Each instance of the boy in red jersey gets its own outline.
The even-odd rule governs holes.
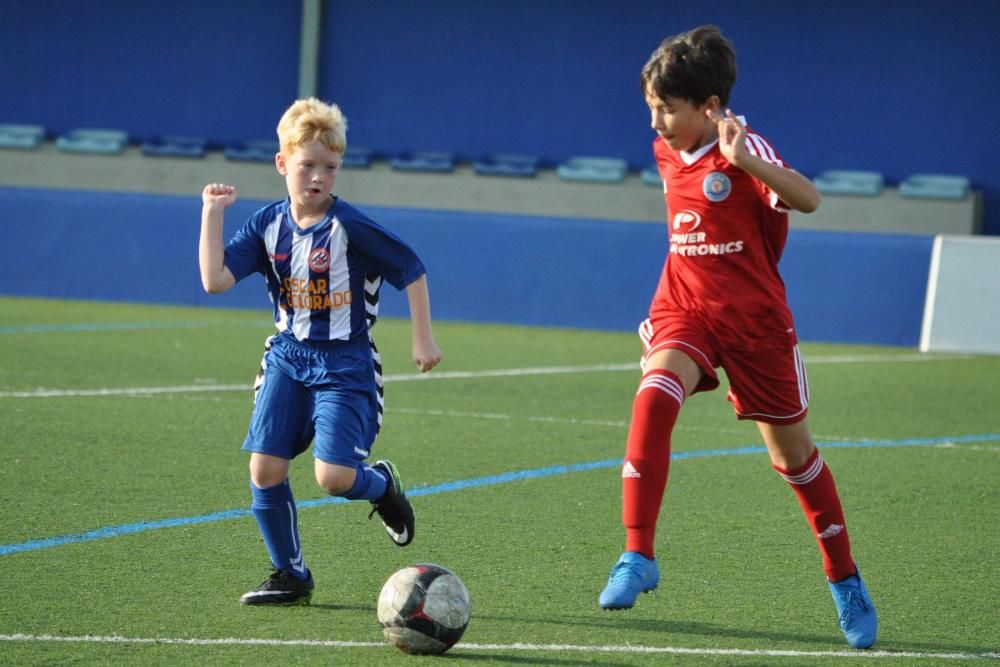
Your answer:
[[[869,648],[876,639],[876,612],[853,559],[840,500],[831,473],[816,449],[807,424],[808,386],[783,283],[777,268],[787,234],[787,210],[815,211],[820,197],[810,181],[787,166],[766,140],[726,107],[737,74],[732,44],[712,25],[665,39],[642,70],[641,84],[657,136],[652,145],[664,186],[671,246],[648,316],[638,330],[644,347],[643,374],[634,402],[623,470],[623,522],[626,529],[626,548],[598,600],[602,609],[630,609],[640,593],[655,589],[660,579],[653,546],[656,523],[668,475],[671,433],[684,400],[693,393],[714,390],[720,383],[715,369],[723,367],[730,381],[728,396],[738,418],[756,420],[774,468],[792,487],[816,536],[841,627],[851,646]]]

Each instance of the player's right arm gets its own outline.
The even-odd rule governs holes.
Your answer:
[[[717,124],[720,152],[732,165],[742,169],[764,184],[792,209],[806,213],[814,212],[820,204],[820,196],[812,182],[804,176],[793,170],[763,159],[751,154],[747,148],[747,129],[743,121],[730,110],[726,108],[724,117],[710,108],[706,110],[707,117]]]
[[[216,294],[225,292],[236,283],[235,277],[224,264],[223,226],[224,210],[236,201],[237,195],[235,187],[223,184],[213,183],[205,186],[202,193],[203,206],[199,247],[199,261],[202,284],[207,293]]]

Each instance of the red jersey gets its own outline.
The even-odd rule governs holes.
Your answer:
[[[669,252],[651,308],[651,315],[674,313],[700,321],[720,344],[739,349],[781,347],[797,343],[783,282],[777,268],[786,239],[788,226],[787,206],[765,184],[728,162],[719,149],[717,141],[691,154],[672,150],[660,136],[652,144],[664,187],[670,243]],[[748,127],[747,148],[754,155],[777,165],[786,166],[767,141]]]

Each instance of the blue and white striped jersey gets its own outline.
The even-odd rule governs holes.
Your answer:
[[[377,319],[379,291],[383,278],[400,291],[426,272],[422,262],[410,246],[340,198],[334,198],[323,221],[303,231],[295,224],[290,213],[288,199],[273,203],[256,212],[226,246],[224,262],[238,282],[253,273],[263,273],[274,308],[275,325],[280,331],[293,334],[297,340],[314,342],[351,341],[368,337],[368,329]]]

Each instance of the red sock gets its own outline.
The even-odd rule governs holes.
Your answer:
[[[856,567],[852,557],[845,519],[833,476],[816,449],[804,465],[794,470],[787,470],[773,466],[793,489],[816,537],[822,554],[824,571],[830,581],[838,581],[856,573]]]
[[[654,558],[654,539],[657,519],[668,476],[671,433],[684,399],[683,385],[676,375],[668,371],[655,369],[643,376],[633,403],[633,410],[622,474],[623,501],[622,506],[623,523],[626,529],[626,551],[639,552],[647,558]]]

